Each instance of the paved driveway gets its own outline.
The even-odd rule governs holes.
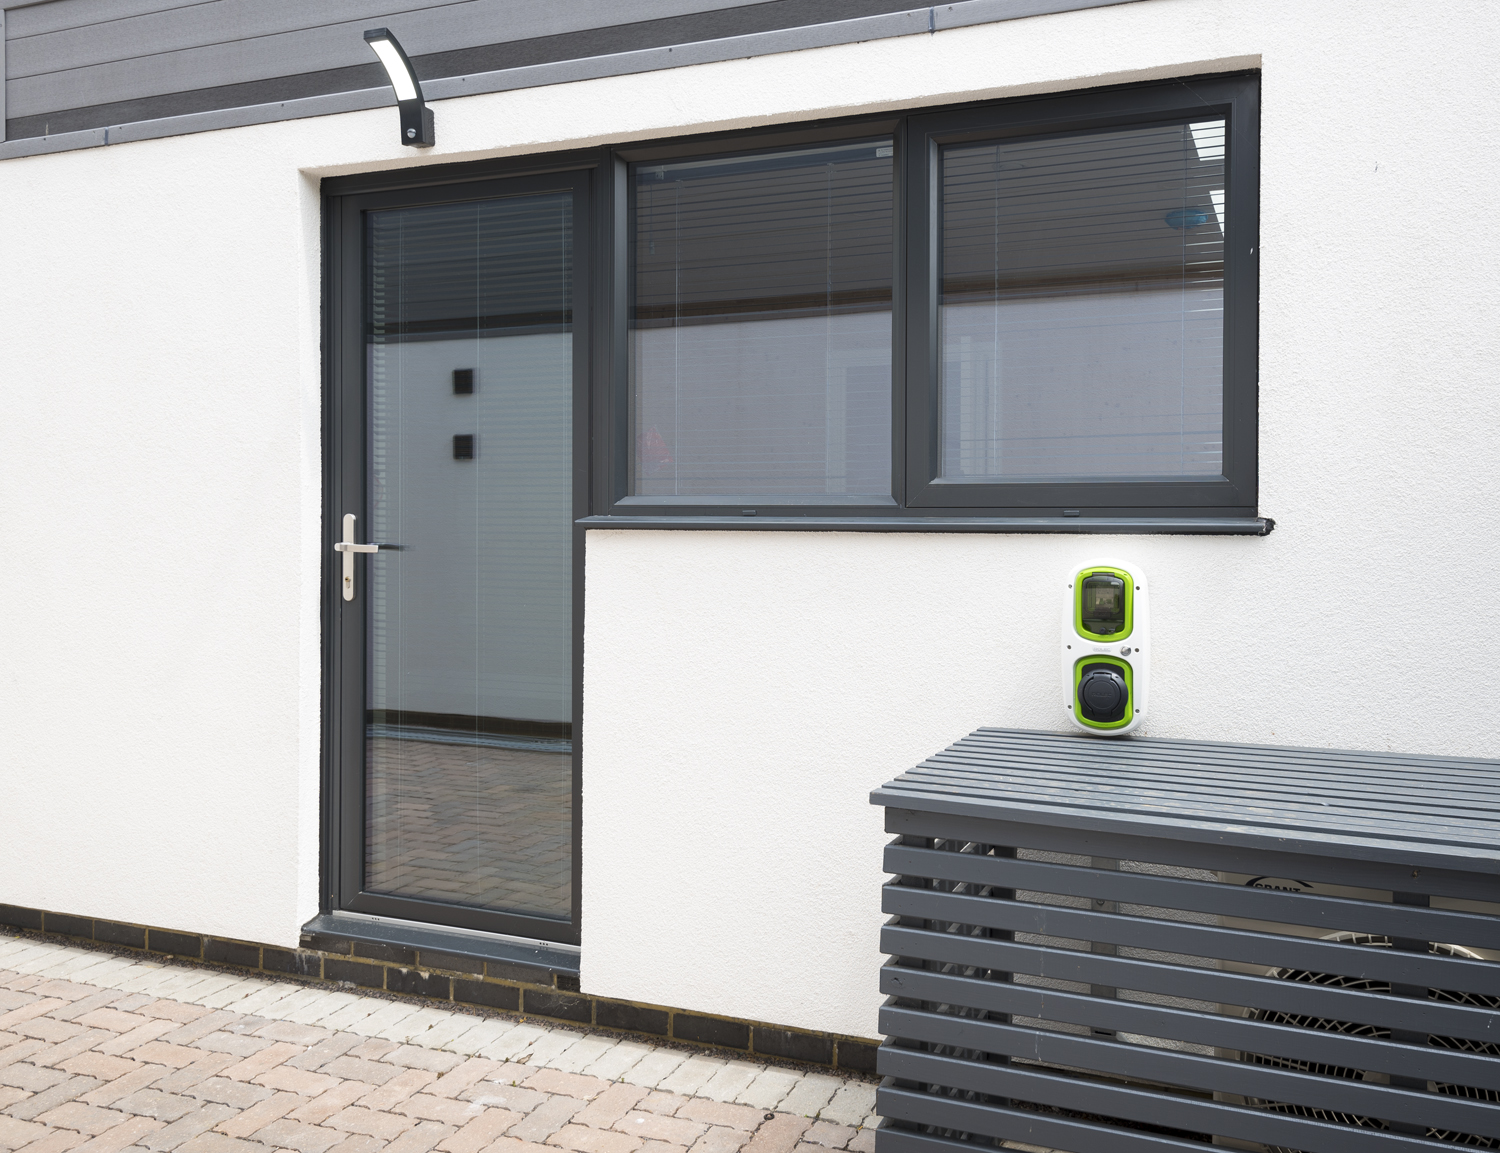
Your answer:
[[[874,1082],[732,1059],[505,1015],[462,1012],[383,997],[156,962],[29,938],[0,935],[0,1149],[42,1153],[113,1153],[128,1148],[187,1153],[264,1153],[272,1147],[306,1153],[481,1153],[816,1153],[873,1151]]]

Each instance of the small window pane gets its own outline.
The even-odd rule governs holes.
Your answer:
[[[943,478],[966,482],[1100,478],[1168,478],[1218,476],[1222,467],[1222,351],[1225,128],[1222,119],[1037,140],[949,146],[942,152],[941,420]]]
[[[891,412],[892,148],[888,140],[836,147],[635,166],[634,286],[631,333],[632,494],[669,500],[721,497],[831,503],[890,496]]]

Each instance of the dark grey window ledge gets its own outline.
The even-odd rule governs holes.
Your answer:
[[[572,976],[579,974],[580,952],[576,946],[510,937],[356,913],[333,912],[321,914],[303,926],[303,933],[333,936],[361,942],[385,944],[541,969]]]
[[[1238,535],[1267,536],[1276,524],[1271,518],[1185,518],[1149,517],[1127,518],[1047,517],[805,517],[758,515],[752,516],[676,516],[670,517],[597,515],[580,519],[577,523],[587,528],[848,531],[875,532],[924,532],[1108,534]]]

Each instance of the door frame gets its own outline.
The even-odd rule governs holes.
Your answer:
[[[324,659],[320,907],[326,913],[348,911],[439,928],[448,927],[576,945],[580,939],[583,719],[584,528],[578,522],[590,514],[590,402],[611,362],[603,294],[610,272],[598,266],[597,252],[613,252],[614,245],[597,242],[612,230],[607,158],[601,149],[514,161],[438,166],[323,180],[323,430],[324,490],[322,588]],[[364,213],[368,210],[426,205],[566,189],[573,193],[573,591],[572,606],[573,700],[571,917],[566,921],[369,893],[362,888],[365,802],[365,619],[368,558],[357,555],[356,599],[345,603],[341,590],[342,559],[333,550],[344,512],[355,512],[362,527],[370,523],[365,499],[366,407],[364,308],[365,288]]]

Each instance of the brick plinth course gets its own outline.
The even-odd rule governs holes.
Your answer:
[[[502,1013],[434,1007],[433,1003],[124,956],[25,935],[0,935],[0,1150],[18,1153],[265,1153],[272,1149],[321,1153],[872,1153],[875,1083],[869,1079],[757,1062]]]
[[[645,1035],[646,1040],[666,1039],[761,1058],[827,1065],[843,1073],[873,1074],[878,1041],[789,1028],[766,1023],[703,1015],[669,1007],[625,1002],[580,991],[577,973],[304,931],[300,948],[294,950],[149,926],[131,925],[0,903],[0,933],[12,928],[71,938],[117,948],[275,976],[286,975],[349,989],[369,989],[429,999],[440,1004],[473,1006]],[[357,1018],[359,1002],[352,999],[348,1007],[351,1021]]]

